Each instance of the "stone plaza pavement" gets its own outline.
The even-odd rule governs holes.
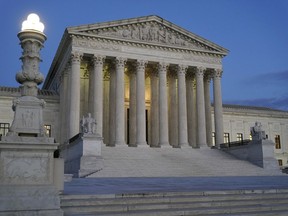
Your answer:
[[[167,192],[179,192],[198,191],[241,190],[269,190],[288,189],[288,175],[281,176],[253,176],[209,177],[167,177],[145,178],[75,178],[70,182],[65,183],[63,194],[71,195],[104,194],[115,194],[144,193]]]

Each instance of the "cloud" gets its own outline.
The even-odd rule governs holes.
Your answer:
[[[249,106],[263,107],[275,109],[284,111],[288,111],[288,94],[287,96],[283,96],[272,98],[265,98],[251,99],[235,100],[231,100],[223,101],[224,104],[231,104]]]
[[[276,85],[286,84],[288,81],[288,70],[284,70],[282,71],[276,71],[268,73],[254,75],[254,76],[249,77],[249,83],[258,84],[262,85],[263,84],[269,84],[273,85],[278,84]]]

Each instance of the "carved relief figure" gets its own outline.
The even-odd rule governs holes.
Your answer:
[[[28,110],[26,112],[22,113],[22,123],[24,127],[32,127],[33,125],[33,112],[32,112]]]

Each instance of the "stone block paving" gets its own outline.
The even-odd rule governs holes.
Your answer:
[[[145,178],[75,178],[70,182],[65,183],[63,195],[75,195],[104,194],[120,194],[139,193],[172,192],[204,191],[239,190],[275,190],[288,189],[288,175],[284,175],[282,176],[247,176],[213,177],[167,177]]]

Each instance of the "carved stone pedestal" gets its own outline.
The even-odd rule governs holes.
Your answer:
[[[101,170],[103,167],[103,159],[101,156],[101,146],[103,143],[103,138],[94,134],[80,134],[61,150],[62,154],[65,159],[65,173],[71,174],[75,177],[85,177],[96,172]]]
[[[53,153],[57,148],[58,144],[54,142],[53,138],[41,137],[34,137],[8,136],[7,137],[3,137],[0,143],[0,216],[8,215],[23,216],[29,215],[38,216],[62,216],[63,212],[60,208],[60,202],[59,193],[54,184],[54,162]]]

